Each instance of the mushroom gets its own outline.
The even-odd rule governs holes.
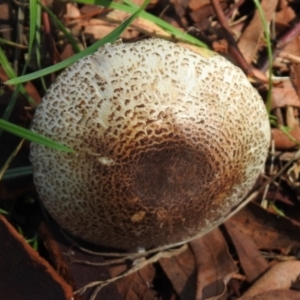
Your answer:
[[[100,48],[92,55],[84,57],[63,71],[47,91],[34,116],[32,130],[73,148],[76,153],[63,153],[35,143],[31,143],[31,159],[36,187],[43,204],[60,226],[75,236],[92,243],[125,250],[143,247],[147,249],[181,243],[202,235],[217,226],[241,203],[262,170],[266,159],[270,140],[270,129],[266,110],[261,98],[241,70],[217,54],[207,58],[176,44],[160,39],[148,39],[139,42],[107,44]]]

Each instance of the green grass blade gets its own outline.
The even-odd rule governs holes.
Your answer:
[[[0,120],[0,129],[2,129],[22,138],[24,138],[32,142],[38,143],[49,147],[57,150],[69,153],[75,152],[73,150],[65,146],[60,143],[53,141],[50,139],[46,137],[40,135],[29,130],[1,119]]]
[[[7,106],[6,107],[4,112],[2,116],[2,119],[7,120],[9,119],[17,101],[19,96],[20,90],[23,86],[21,85],[17,85],[11,98]],[[28,58],[25,62],[23,69],[21,74],[25,74],[28,66],[29,60]],[[32,102],[33,106],[36,106],[36,104],[33,100],[29,102]],[[3,130],[0,129],[0,137],[1,135]],[[32,99],[32,98],[28,96],[28,100]],[[27,92],[25,90],[25,92],[27,96]]]
[[[4,83],[6,84],[17,84],[32,80],[41,77],[59,70],[68,66],[85,56],[93,53],[101,46],[108,42],[112,43],[118,39],[120,35],[130,24],[142,11],[146,7],[150,0],[146,0],[140,8],[133,13],[134,14],[122,23],[115,29],[109,34],[99,41],[98,41],[83,51],[55,65],[33,73],[15,78],[9,80]]]
[[[0,214],[7,215],[8,215],[8,212],[0,208]]]
[[[157,17],[149,13],[142,11],[139,16],[145,19],[154,23],[163,29],[168,32],[179,40],[204,48],[209,48],[207,45],[196,38],[176,28],[168,23]],[[93,5],[98,5],[118,10],[129,13],[133,13],[138,6],[131,2],[127,1],[128,5],[107,0],[74,0],[74,2]]]
[[[2,66],[8,77],[12,78],[16,77],[15,71],[14,71],[3,50],[2,51],[2,47],[0,47],[0,65]]]
[[[33,80],[38,78],[55,72],[67,67],[83,57],[92,53],[96,50],[93,46],[96,44],[93,44],[93,45],[81,52],[53,66],[48,67],[30,74],[24,75],[19,77],[13,78],[3,83],[10,85],[13,85],[22,83]]]
[[[7,58],[1,47],[0,48],[0,63],[2,66],[7,75],[11,78],[15,77],[16,75]],[[6,108],[2,117],[3,119],[8,120],[9,117],[13,109],[17,99],[19,91],[21,87],[22,86],[17,86]],[[2,132],[0,129],[0,136]]]
[[[33,171],[32,166],[26,166],[24,167],[14,168],[6,170],[2,178],[2,180],[12,179],[24,176],[32,175]]]
[[[0,38],[0,43],[4,44],[18,48],[23,49],[27,49],[28,47],[24,45],[13,42],[2,38]]]
[[[24,141],[24,139],[21,139],[21,140],[17,146],[14,150],[9,156],[6,160],[3,165],[0,169],[0,181],[2,180],[3,176],[3,175],[9,167],[15,157],[19,152],[23,145]]]
[[[4,52],[0,46],[0,65],[1,65],[8,76],[10,78],[16,78],[16,74],[12,67],[11,66]],[[34,105],[36,105],[36,104],[32,97],[29,96],[26,91],[23,85],[20,85],[19,90],[20,88],[20,92],[28,99],[28,101]]]
[[[1,119],[8,120],[16,103],[19,93],[19,85],[14,92],[8,103],[4,112]],[[1,131],[0,134],[1,136]]]
[[[35,0],[30,0],[29,3],[30,21],[29,40],[29,53],[33,52],[32,51],[33,46],[35,38],[36,33],[36,29],[38,12],[37,1]]]
[[[264,31],[267,45],[267,49],[269,64],[269,71],[268,86],[268,90],[267,103],[266,105],[268,113],[270,114],[271,108],[272,85],[272,73],[273,57],[271,39],[270,34],[269,27],[265,18],[265,16],[260,3],[258,0],[253,0],[258,11],[260,15],[261,20],[263,24]]]
[[[15,90],[9,102],[6,107],[4,112],[2,116],[2,119],[7,120],[9,119],[17,101],[19,95],[19,91],[20,85],[18,85]],[[2,135],[2,131],[4,131],[0,129],[0,136]]]
[[[42,69],[42,59],[41,50],[42,46],[41,37],[41,20],[42,22],[41,13],[41,6],[39,5],[35,5],[37,6],[36,13],[36,27],[37,29],[35,33],[35,48],[34,46],[36,61],[38,69]],[[42,86],[45,92],[47,90],[47,86],[44,77],[42,77],[40,78]]]

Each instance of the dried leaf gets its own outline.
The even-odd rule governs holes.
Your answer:
[[[252,62],[257,52],[259,46],[259,42],[262,36],[264,30],[259,12],[257,9],[250,23],[242,34],[238,43],[239,48],[247,62],[250,63]],[[263,11],[267,22],[271,20],[275,12],[276,7],[278,3],[278,0],[274,1],[262,0],[261,5]]]
[[[192,11],[197,10],[203,7],[204,6],[208,5],[210,4],[210,0],[191,0],[188,5],[189,7]]]
[[[244,293],[242,297],[252,297],[254,296],[270,290],[285,289],[289,289],[292,283],[296,281],[300,274],[300,261],[287,261],[278,263],[274,266],[258,280]]]
[[[207,5],[210,5],[211,3],[211,1],[209,0],[191,0],[188,5],[189,7],[192,11],[201,9],[202,8]],[[220,2],[226,2],[226,0],[220,0]]]
[[[291,80],[285,80],[280,83],[280,85],[276,85],[272,90],[272,109],[274,109],[278,107],[291,106],[296,107],[300,107],[300,100],[292,83]]]
[[[299,300],[300,298],[300,292],[291,290],[271,290],[252,297],[244,297],[237,299],[240,300]]]
[[[145,34],[147,34],[151,36],[163,38],[167,39],[171,39],[172,38],[171,34],[165,31],[160,27],[154,23],[145,19],[138,17],[132,22],[130,28],[136,29],[137,33],[141,32]],[[112,11],[107,15],[106,19],[112,22],[116,22],[118,23],[122,22],[126,19],[126,15],[121,18],[122,17],[117,14],[117,11]]]
[[[189,2],[189,0],[170,0],[170,3],[172,3],[174,7],[178,17],[179,17],[181,25],[182,24],[185,28],[188,24],[188,22],[186,18],[186,9]]]
[[[189,13],[191,18],[195,23],[198,29],[203,30],[207,29],[207,28],[211,27],[211,23],[209,21],[209,17],[216,14],[211,4],[210,3],[210,1],[203,1],[203,3],[208,2],[209,2],[209,4],[207,4],[196,9]],[[224,9],[227,7],[227,3],[225,1],[221,1],[220,6],[221,4],[222,9]],[[195,0],[200,4],[201,1],[199,1]],[[191,4],[188,5],[191,6]]]
[[[298,144],[290,138],[289,135],[299,143],[300,143],[300,129],[294,130],[288,132],[289,136],[281,130],[276,128],[272,128],[272,137],[274,141],[275,147],[278,150],[288,150],[294,148]]]
[[[153,265],[149,264],[149,265],[134,273],[122,278],[115,283],[121,295],[123,296],[124,300],[130,300],[155,299],[155,291],[151,287],[156,273]],[[112,273],[113,268],[114,276],[120,273],[121,269],[126,270],[126,266],[122,266],[120,267],[114,267],[110,268]]]
[[[291,21],[296,17],[296,15],[294,11],[291,7],[286,5],[283,9],[276,13],[276,23],[278,27],[278,23],[282,25],[288,26]]]
[[[264,273],[269,267],[269,265],[265,259],[261,254],[259,250],[253,241],[250,237],[245,235],[231,220],[225,222],[225,226],[230,236],[239,257],[239,260],[246,276],[248,283],[253,281]]]
[[[300,63],[293,63],[291,66],[291,79],[296,90],[299,99],[300,95]],[[297,53],[298,57],[300,52],[300,48],[299,46]],[[298,42],[297,44],[299,44]]]
[[[7,40],[11,40],[12,32],[10,24],[10,20],[11,21],[13,17],[12,16],[13,12],[12,7],[13,3],[9,1],[1,1],[0,4],[0,21],[1,19],[0,25],[1,37]]]
[[[296,247],[300,247],[300,226],[294,222],[284,217],[279,216],[267,211],[258,205],[252,202],[250,202],[245,208],[241,210],[230,219],[244,234],[252,238],[258,248],[271,249],[288,248],[292,246]]]
[[[75,5],[71,3],[67,3],[66,6],[66,13],[64,17],[67,19],[77,19],[81,17],[81,14],[79,9]],[[79,36],[81,29],[82,28],[80,23],[78,22],[79,23],[74,23],[70,26],[69,26],[71,34],[75,36]]]
[[[179,296],[180,300],[194,299],[196,292],[196,279],[195,260],[192,251],[188,248],[187,250],[177,255],[170,258],[163,258],[159,260],[159,262],[164,271],[172,283],[175,290]]]
[[[197,283],[196,300],[205,300],[217,298],[217,299],[225,292],[227,283],[230,279],[232,274],[236,272],[236,267],[228,251],[227,244],[220,230],[218,228],[198,239],[190,242],[190,245],[195,257],[197,269]]]
[[[101,265],[104,261],[103,257],[98,255],[93,255],[80,250],[78,247],[75,247],[73,242],[66,239],[58,225],[52,222],[48,222],[47,224],[43,223],[39,228],[39,234],[49,255],[54,266],[59,273],[73,288],[75,290],[91,282],[98,280],[107,280],[110,276],[108,268],[109,267]],[[122,298],[113,284],[105,288],[105,290],[99,292],[95,300],[106,300],[110,299],[119,300]],[[80,296],[80,300],[89,300],[94,291],[93,289],[88,289]]]
[[[1,238],[0,257],[0,271],[1,285],[0,298],[3,299],[41,299],[50,300],[54,299],[61,300],[71,299],[73,296],[73,291],[71,286],[64,281],[47,261],[40,257],[38,253],[32,248],[28,244],[24,239],[0,213],[0,234]]]

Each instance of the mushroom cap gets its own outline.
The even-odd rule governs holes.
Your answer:
[[[83,58],[64,71],[50,87],[36,111],[32,125],[32,130],[62,143],[74,149],[76,153],[63,153],[35,143],[31,143],[31,160],[33,167],[35,184],[39,195],[46,208],[57,222],[66,230],[80,238],[96,244],[123,249],[132,249],[138,247],[152,248],[187,241],[216,227],[243,199],[255,182],[264,165],[270,140],[270,130],[267,112],[260,97],[241,70],[222,57],[217,55],[206,58],[188,49],[161,39],[149,39],[134,43],[124,44],[120,42],[103,46],[92,55]]]

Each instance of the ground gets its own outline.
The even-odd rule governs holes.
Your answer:
[[[104,6],[98,6],[89,1],[64,2],[58,1],[41,1],[43,9],[36,0],[28,2],[0,1],[0,77],[1,81],[0,108],[1,120],[0,131],[0,277],[5,279],[0,282],[0,299],[118,299],[178,299],[182,300],[197,299],[239,299],[243,300],[300,299],[299,283],[300,267],[299,259],[300,239],[299,153],[300,127],[299,118],[300,98],[300,41],[299,2],[285,0],[269,1],[185,0],[152,0],[138,18],[128,19],[128,13],[134,13],[143,2],[139,0],[134,1],[137,7],[126,1],[122,4],[98,1]],[[208,48],[224,56],[243,70],[266,104],[272,129],[272,140],[264,170],[246,199],[249,203],[230,219],[203,237],[169,250],[158,251],[145,255],[113,254],[105,249],[72,239],[63,233],[40,203],[33,182],[29,156],[29,142],[20,130],[14,131],[3,119],[28,129],[36,107],[40,102],[48,86],[55,80],[61,69],[59,63],[74,56],[89,46],[100,41],[118,27],[124,21],[131,24],[120,36],[124,42],[133,42],[150,36],[164,38],[187,46],[191,44],[204,54]],[[7,80],[51,67],[49,72],[6,84]],[[117,39],[120,32],[110,35],[111,40]],[[17,90],[14,85],[19,82],[24,82]]]

